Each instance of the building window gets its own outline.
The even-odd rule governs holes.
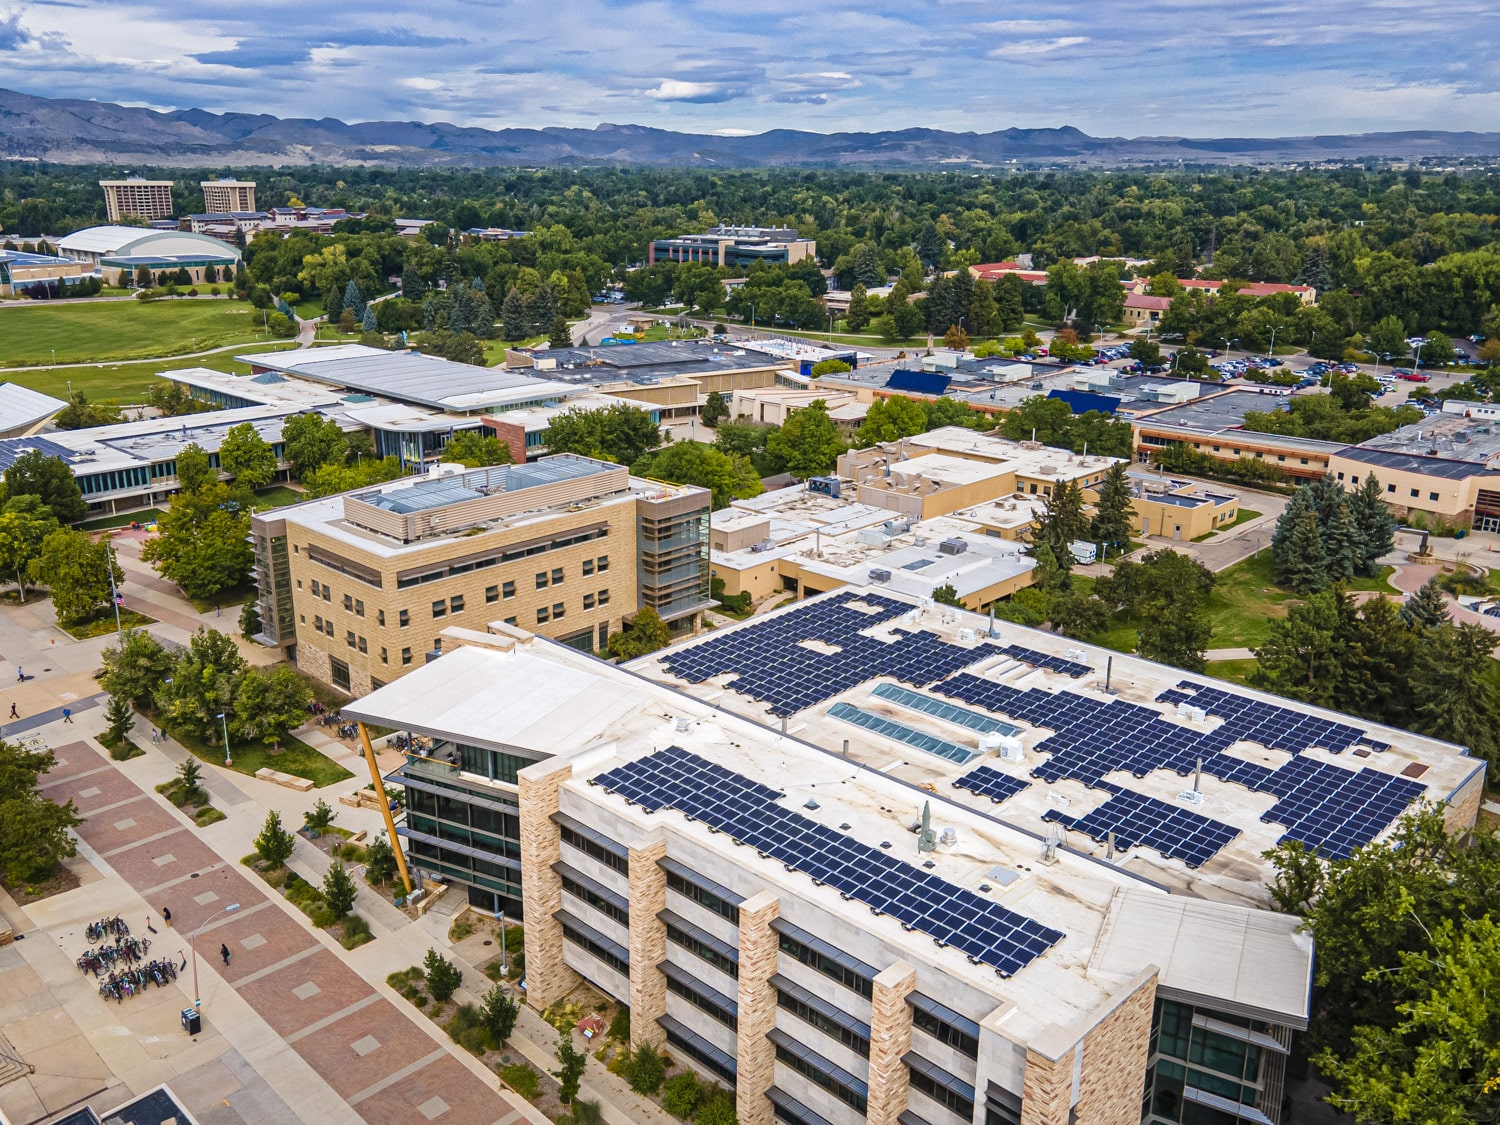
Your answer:
[[[1437,501],[1439,498],[1439,494],[1436,492],[1429,492],[1428,497],[1430,501]]]
[[[405,609],[399,610],[399,627],[404,628],[408,627],[410,622],[409,617],[409,611]]]
[[[868,1110],[867,1085],[853,1075],[780,1033],[774,1030],[770,1035],[775,1042],[777,1060],[829,1092],[862,1115]]]
[[[499,588],[496,586],[490,586],[486,588],[485,596],[486,604],[490,604],[499,601]]]
[[[629,973],[628,959],[624,948],[608,941],[602,934],[563,922],[562,929],[564,939],[578,946],[616,971],[628,977]]]
[[[554,568],[551,572],[551,582],[554,586],[562,584],[564,580],[564,573],[563,568]]]
[[[733,978],[738,979],[738,955],[734,949],[703,931],[691,931],[668,922],[666,926],[667,940],[676,944]]]
[[[513,616],[504,619],[504,623],[511,626],[518,626],[518,621],[517,617]]]
[[[729,901],[727,897],[731,892],[700,876],[690,877],[678,871],[669,870],[667,876],[667,889],[690,899],[706,910],[716,914],[737,926],[739,922],[739,908],[737,903]]]
[[[465,605],[465,600],[463,595],[455,595],[450,598],[450,613],[457,614],[463,612]]]
[[[599,591],[597,600],[600,607],[604,606],[609,604],[610,598],[610,591],[606,589]]]
[[[976,1060],[978,1052],[978,1027],[971,1021],[918,993],[911,993],[908,998],[912,1008],[912,1026],[934,1039]],[[968,1026],[959,1026],[958,1021],[964,1021]]]
[[[386,648],[382,647],[380,650],[380,660],[382,664],[388,664],[388,653]]]
[[[377,611],[377,623],[379,627],[384,628],[386,623],[385,618],[385,611],[382,609]]]
[[[583,610],[590,610],[594,608],[596,603],[595,595],[590,593],[583,596]]]
[[[669,967],[675,970],[676,966],[667,961],[663,966],[667,989],[695,1006],[732,1030],[737,1030],[737,1002],[705,987],[701,990],[690,983],[687,974],[669,973],[664,971]]]
[[[330,659],[331,681],[337,687],[346,691],[351,689],[350,669],[346,662],[336,659]]]
[[[629,872],[628,853],[622,854],[612,850],[574,828],[565,824],[560,826],[560,840],[584,854],[622,874],[628,876]]]
[[[1345,474],[1342,472],[1337,473],[1337,480],[1342,482],[1345,478]]]
[[[599,556],[596,561],[597,570],[600,574],[609,570],[609,559],[607,555],[605,556]]]
[[[1397,487],[1393,484],[1387,484],[1387,493],[1395,493]]]
[[[974,1110],[973,1089],[965,1083],[918,1056],[907,1055],[910,1086],[965,1120],[972,1120]]]
[[[591,559],[587,559],[582,562],[582,572],[583,576],[592,576],[595,571],[595,562]]]
[[[549,610],[545,607],[537,608],[536,615],[537,624],[543,624],[549,622]]]
[[[358,651],[362,653],[367,653],[368,651],[367,639],[363,636],[357,637],[357,643]]]
[[[352,631],[346,631],[346,646],[352,649],[356,647],[356,634]]]
[[[552,607],[552,616],[554,620],[559,620],[563,618],[565,614],[565,603],[555,603]]]
[[[439,599],[431,602],[431,610],[433,619],[439,619],[445,617],[448,611],[448,603],[444,599]]]
[[[535,587],[539,590],[548,588],[548,576],[547,572],[538,572],[535,576]]]
[[[352,595],[346,594],[343,598],[343,607],[348,612],[353,612],[353,600]]]
[[[1419,498],[1419,490],[1414,488],[1410,490],[1410,494],[1411,498]]]
[[[502,596],[506,599],[514,598],[516,594],[516,585],[514,581],[505,581],[502,585]]]
[[[323,628],[323,618],[319,615],[315,615],[314,624],[315,631],[322,632]]]
[[[401,650],[401,661],[403,666],[410,665],[412,662],[412,656],[411,649],[408,647]]]
[[[621,924],[628,927],[629,923],[628,907],[616,896],[609,895],[602,887],[591,880],[564,873],[561,877],[561,884],[564,892],[575,897]]]
[[[320,592],[320,582],[315,579],[310,580],[310,591],[313,597],[319,596]]]
[[[784,982],[784,986],[777,986],[778,1005],[834,1040],[863,1057],[868,1058],[870,1051],[869,1026],[850,1017],[803,989],[789,982]]]
[[[365,609],[363,601],[357,598],[354,602],[354,613],[360,617],[365,617]]]
[[[874,977],[877,971],[821,941],[821,940],[783,921],[776,924],[781,952],[810,967],[867,999],[872,998]]]

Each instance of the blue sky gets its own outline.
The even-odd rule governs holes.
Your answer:
[[[138,105],[360,120],[415,119],[491,127],[632,123],[687,131],[737,133],[787,127],[829,131],[921,127],[974,130],[1072,125],[1096,135],[1260,136],[1401,129],[1500,130],[1500,69],[1492,60],[1500,34],[1500,7],[1492,0],[1045,0],[1026,6],[986,0],[749,0],[568,0],[554,4],[508,0],[245,0],[229,4],[204,0],[0,0],[0,85],[38,94],[89,97]]]

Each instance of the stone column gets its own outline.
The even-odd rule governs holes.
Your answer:
[[[561,879],[552,866],[561,860],[559,827],[550,817],[559,810],[559,787],[571,777],[572,765],[542,762],[524,769],[518,775],[523,914],[526,959],[527,1003],[541,1012],[581,984],[581,978],[564,963],[562,927],[553,915],[562,905]]]
[[[1157,979],[1156,972],[1152,970],[1113,997],[1115,1008],[1089,1032],[1084,1041],[1077,1111],[1077,1125],[1136,1125],[1140,1118],[1140,1101],[1148,1055]]]
[[[916,984],[915,968],[903,961],[898,961],[877,975],[873,983],[868,1089],[867,1122],[871,1125],[896,1125],[900,1115],[908,1107],[909,1072],[903,1060],[911,1047],[912,1029],[912,1012],[906,1001]]]
[[[1075,1048],[1066,1052],[1059,1059],[1052,1059],[1033,1050],[1027,1049],[1021,1116],[1022,1125],[1068,1125],[1075,1052]],[[1140,1091],[1137,1091],[1137,1121],[1139,1117]]]
[[[631,1044],[635,1048],[646,1042],[660,1048],[666,1046],[665,1034],[656,1020],[665,1013],[666,979],[658,967],[666,956],[666,926],[656,915],[666,907],[666,873],[657,863],[667,852],[664,834],[657,830],[629,849],[629,925]]]
[[[770,923],[779,915],[779,897],[763,890],[742,903],[739,909],[739,952],[736,1103],[739,1125],[773,1125],[773,1107],[764,1094],[774,1083],[775,1048],[767,1036],[775,1025],[777,1004],[776,990],[769,980],[776,973],[779,939]]]

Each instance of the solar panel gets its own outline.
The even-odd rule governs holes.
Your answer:
[[[828,711],[831,716],[854,724],[862,728],[958,763],[966,764],[982,755],[979,750],[944,740],[844,702],[836,702]]]
[[[831,698],[871,678],[883,676],[924,687],[994,654],[993,645],[968,647],[951,644],[931,632],[896,629],[896,642],[863,635],[862,631],[890,621],[913,608],[907,603],[875,595],[854,593],[812,602],[675,651],[661,659],[665,671],[689,683],[699,683],[719,675],[734,674],[728,684],[737,692],[768,704],[772,715],[790,715]],[[818,641],[836,651],[821,651],[802,642]]]
[[[968,790],[982,796],[988,796],[995,803],[1000,803],[1029,787],[1029,783],[1013,777],[990,766],[981,766],[951,782],[954,787]]]
[[[651,812],[672,808],[712,829],[730,834],[732,839],[838,890],[845,898],[866,904],[876,915],[889,914],[905,928],[929,934],[939,946],[955,946],[974,963],[991,965],[1002,977],[1014,974],[1063,938],[1064,934],[790,810],[776,803],[784,795],[674,745],[596,776],[591,782]]]
[[[1090,673],[1093,669],[1085,664],[1053,656],[1012,643],[1001,651],[1021,661],[1037,667],[1052,670],[1074,678],[1080,678]]]
[[[1103,787],[1113,794],[1102,806],[1078,819],[1052,809],[1043,814],[1043,819],[1057,822],[1078,830],[1098,841],[1105,841],[1113,832],[1116,847],[1123,851],[1138,845],[1153,848],[1168,858],[1180,858],[1191,868],[1199,867],[1240,834],[1238,828],[1166,802],[1105,783]]]
[[[1020,728],[978,712],[958,707],[928,695],[893,684],[881,683],[872,688],[872,695],[903,707],[929,715],[983,734],[996,733],[1008,735],[1018,733]]]

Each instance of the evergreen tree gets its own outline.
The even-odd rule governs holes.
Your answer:
[[[1328,578],[1335,582],[1344,582],[1354,577],[1362,561],[1361,542],[1357,525],[1350,511],[1349,504],[1340,505],[1329,522],[1321,530],[1321,540],[1327,564]]]
[[[335,919],[342,919],[352,910],[358,893],[358,887],[349,874],[343,863],[335,859],[327,870],[322,885],[327,907]]]
[[[1291,528],[1285,543],[1276,576],[1278,583],[1303,593],[1315,592],[1324,588],[1328,583],[1328,562],[1318,528],[1317,514],[1308,509]]]
[[[1092,523],[1092,536],[1095,541],[1103,544],[1107,555],[1109,547],[1122,548],[1128,542],[1135,516],[1126,463],[1120,462],[1111,467],[1098,490],[1098,498]]]
[[[1415,729],[1430,736],[1468,747],[1472,753],[1490,763],[1492,769],[1500,763],[1500,718],[1489,684],[1496,636],[1480,624],[1439,624],[1418,647],[1418,658],[1413,683],[1416,718]]]
[[[706,426],[713,428],[729,418],[729,410],[723,395],[717,391],[710,391],[701,412],[701,419]]]
[[[434,1000],[441,1004],[450,999],[462,982],[462,970],[441,955],[433,948],[429,948],[424,958],[423,967],[428,990]]]
[[[377,323],[373,305],[367,305],[364,312],[361,324],[361,328],[363,332],[375,332],[377,329]]]
[[[355,280],[351,279],[347,283],[343,292],[341,312],[348,311],[357,323],[363,320],[366,307],[365,299]]]
[[[1450,623],[1447,601],[1438,579],[1434,577],[1421,587],[1417,593],[1409,596],[1398,613],[1408,629],[1415,631],[1429,630]]]
[[[974,282],[972,294],[969,302],[966,326],[969,334],[973,337],[989,336],[993,334],[998,312],[992,284],[983,280]]]
[[[426,291],[427,286],[415,269],[409,266],[401,274],[400,284],[402,298],[413,301],[420,301]]]
[[[529,333],[542,333],[548,331],[558,312],[555,296],[550,286],[543,284],[525,304]]]
[[[517,289],[512,288],[502,303],[501,312],[501,333],[504,340],[511,341],[520,341],[528,336],[527,303],[525,296]]]
[[[1378,560],[1394,549],[1394,533],[1396,522],[1383,498],[1385,494],[1380,482],[1374,473],[1368,473],[1351,497],[1351,511],[1359,531],[1360,551],[1358,574],[1370,576],[1378,572]]]
[[[916,252],[924,267],[930,270],[936,266],[940,259],[941,251],[940,239],[934,222],[930,219],[925,221],[920,229],[916,245]]]
[[[295,837],[283,827],[279,813],[274,809],[268,812],[261,831],[255,839],[254,844],[256,853],[260,860],[275,868],[283,866],[294,850]]]
[[[571,335],[571,330],[564,316],[559,312],[553,319],[549,327],[549,346],[554,349],[569,348],[573,346]]]
[[[1049,547],[1056,562],[1063,574],[1062,589],[1071,586],[1069,577],[1074,561],[1071,547],[1074,541],[1087,540],[1090,534],[1090,522],[1084,511],[1081,490],[1071,481],[1065,481],[1054,487],[1033,533],[1033,542],[1039,546],[1043,544]]]
[[[134,724],[134,714],[129,701],[121,696],[110,695],[106,705],[105,716],[108,723],[107,737],[110,742],[117,745],[122,742]]]
[[[1024,301],[1025,283],[1017,275],[1009,274],[1003,276],[995,285],[996,316],[1000,330],[1007,332],[1019,331],[1022,327],[1025,319]]]

